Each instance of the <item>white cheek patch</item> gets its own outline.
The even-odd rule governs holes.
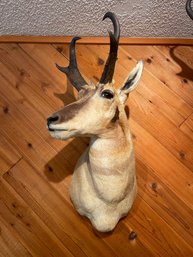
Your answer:
[[[127,96],[124,92],[120,91],[119,97],[121,102],[123,103],[127,100]]]

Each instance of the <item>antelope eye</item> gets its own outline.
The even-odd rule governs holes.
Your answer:
[[[112,99],[114,96],[113,92],[109,90],[104,90],[101,94],[101,96],[108,99]]]

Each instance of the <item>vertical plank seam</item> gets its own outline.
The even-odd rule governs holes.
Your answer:
[[[8,173],[11,169],[17,165],[23,158],[23,156],[22,156],[14,163],[13,163],[12,167],[11,165],[9,169],[1,174],[2,179],[4,175],[4,174]]]
[[[178,126],[180,129],[181,127],[189,118],[193,113],[193,112],[187,116]]]

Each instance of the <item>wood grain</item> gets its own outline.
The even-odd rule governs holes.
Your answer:
[[[15,164],[19,161],[22,157],[19,152],[15,149],[9,141],[0,133],[0,176],[1,176],[6,172]]]
[[[193,233],[193,228],[192,209],[182,201],[178,198],[177,194],[172,191],[169,186],[166,185],[154,172],[154,170],[147,166],[137,158],[136,166],[137,170],[138,192],[141,197],[147,202],[150,207],[156,211],[167,223],[171,225],[174,230],[184,238],[186,238],[186,242],[187,242],[191,245]]]
[[[63,66],[68,66],[69,44],[56,44],[58,42],[69,42],[70,38],[59,38],[57,42],[52,38],[43,39],[44,43],[48,40],[54,44],[41,44],[36,39],[36,44],[12,43],[0,45],[0,224],[0,256],[33,256],[38,257],[57,256],[78,256],[82,257],[107,256],[133,257],[170,256],[193,256],[193,131],[192,117],[193,113],[193,105],[192,90],[193,50],[192,46],[176,45],[157,45],[127,45],[128,41],[121,39],[123,45],[119,49],[119,54],[114,77],[116,87],[120,87],[130,71],[139,59],[143,59],[145,64],[142,80],[136,91],[132,92],[127,103],[130,108],[130,123],[135,147],[138,188],[138,194],[133,208],[126,219],[121,220],[114,231],[108,234],[104,234],[94,231],[89,221],[78,215],[71,203],[68,192],[74,167],[81,154],[87,146],[89,140],[82,138],[74,139],[64,142],[55,140],[49,136],[46,127],[46,119],[53,112],[75,100],[76,94],[64,75],[56,69],[55,62]],[[109,51],[108,40],[88,38],[81,41],[76,47],[78,65],[84,77],[88,82],[92,78],[95,84],[100,77]],[[33,39],[26,37],[22,42]],[[167,41],[154,41],[161,44]]]
[[[46,44],[51,43],[70,43],[72,36],[29,36],[3,35],[5,36],[0,36],[0,42],[3,43],[42,43]],[[193,39],[191,38],[135,38],[121,37],[120,40],[120,44],[136,44],[138,45],[143,44],[141,45],[150,44],[159,44],[157,45],[163,44],[165,45],[169,44],[169,45],[173,44],[180,45],[193,45]],[[107,37],[82,37],[82,40],[78,42],[80,43],[78,44],[109,44],[109,38]]]
[[[18,238],[14,235],[13,230],[12,228],[8,228],[11,226],[6,223],[0,216],[0,256],[3,257],[33,257],[21,243]]]
[[[193,139],[193,114],[192,114],[181,124],[180,128],[185,134],[189,136],[189,138]]]
[[[13,189],[10,189],[2,179],[0,182],[0,192],[1,196],[0,205],[0,214],[14,230],[20,238],[21,241],[25,246],[33,255],[35,254],[41,256],[67,256],[71,257],[72,255],[57,238],[48,228],[38,217],[35,213],[31,211],[29,207],[19,196],[14,194]],[[24,239],[28,238],[28,240]]]
[[[176,62],[174,58],[175,58],[171,52],[170,53],[170,58],[168,58],[163,54],[150,46],[144,46],[143,52],[138,46],[123,46],[124,49],[132,55],[135,59],[139,59],[140,58],[144,60],[149,66],[148,68],[151,73],[162,81],[165,85],[171,89],[183,99],[192,106],[193,106],[193,91],[192,84],[191,82],[193,78],[192,73],[188,77],[180,76],[176,74],[176,65],[172,64],[174,63],[169,61],[172,59]],[[180,72],[181,68],[181,66],[179,66],[178,73]],[[188,83],[185,82],[185,85],[184,84],[184,79],[186,79]],[[186,90],[184,90],[184,86],[185,86],[186,86]]]
[[[135,143],[136,153],[138,158],[143,162],[145,162],[146,166],[151,168],[158,177],[161,178],[165,185],[166,185],[174,192],[178,195],[178,197],[192,209],[193,209],[193,204],[191,199],[192,193],[193,188],[192,187],[193,178],[192,174],[192,170],[189,169],[178,160],[158,141],[149,133],[145,129],[132,119],[130,119],[131,128],[136,138]]]

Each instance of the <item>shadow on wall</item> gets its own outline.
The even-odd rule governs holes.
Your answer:
[[[193,81],[193,69],[189,66],[193,66],[193,50],[192,52],[192,56],[190,56],[190,51],[184,51],[185,49],[184,47],[178,46],[173,46],[175,47],[171,47],[169,52],[171,57],[181,68],[181,72],[177,73],[176,75],[180,76],[180,77],[184,78],[184,82],[187,82],[187,80]]]
[[[45,166],[44,172],[48,180],[52,182],[58,183],[64,180],[68,176],[73,174],[75,166],[77,162],[80,157],[80,154],[82,154],[88,145],[89,140],[86,138],[76,138],[71,141],[53,158],[48,162]]]
[[[64,104],[65,106],[75,101],[76,101],[75,92],[72,85],[71,84],[67,79],[67,83],[66,90],[64,93],[54,93],[54,96],[61,100]],[[66,76],[65,73],[64,76]]]
[[[59,152],[45,165],[44,172],[49,181],[53,182],[58,183],[65,179],[67,176],[72,175],[73,172],[76,164],[81,155],[88,145],[89,141],[87,138],[75,138],[67,143],[61,151]],[[64,104],[64,106],[68,105],[76,100],[75,93],[72,86],[68,80],[67,81],[67,85],[66,90],[63,94],[59,93],[54,93],[55,97],[59,98]]]

